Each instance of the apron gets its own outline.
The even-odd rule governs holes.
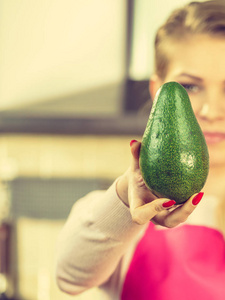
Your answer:
[[[121,300],[197,300],[201,299],[208,300],[225,300],[225,245],[223,236],[219,231],[205,226],[185,225],[170,229],[158,229],[154,224],[150,223],[143,237],[140,241],[136,249],[126,276],[121,296]]]

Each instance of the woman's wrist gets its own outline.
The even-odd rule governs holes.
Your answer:
[[[128,196],[128,174],[129,170],[127,170],[118,180],[116,186],[116,191],[118,196],[123,203],[128,207],[129,207]]]

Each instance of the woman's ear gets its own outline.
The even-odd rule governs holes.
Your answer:
[[[150,79],[149,86],[149,90],[151,97],[152,100],[154,100],[156,93],[160,87],[163,83],[161,79],[160,79],[158,75],[154,74]]]

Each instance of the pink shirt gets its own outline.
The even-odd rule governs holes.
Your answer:
[[[215,229],[204,226],[186,225],[171,229],[163,229],[159,230],[156,226],[150,223],[149,227],[137,246],[126,276],[122,292],[121,300],[176,300],[180,299],[185,300],[195,299],[214,300],[225,300],[225,246],[223,237],[221,233]]]
[[[212,196],[205,197],[188,219],[188,223],[172,229],[166,229],[150,223],[142,226],[135,224],[132,220],[129,208],[124,205],[116,193],[116,182],[106,191],[95,191],[76,202],[59,236],[57,258],[57,278],[60,288],[66,293],[77,295],[93,287],[99,286],[97,299],[110,300],[196,300],[202,299],[207,300],[225,300],[225,246],[223,235],[216,229],[214,213],[218,203],[216,198]],[[91,295],[90,299],[97,298]]]

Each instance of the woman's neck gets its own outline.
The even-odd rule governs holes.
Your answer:
[[[217,196],[219,199],[223,198],[225,202],[225,166],[210,166],[210,169],[208,177],[205,185],[203,188],[203,192],[205,192],[205,194]]]

